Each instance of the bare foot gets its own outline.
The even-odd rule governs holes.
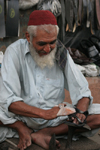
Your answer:
[[[44,128],[46,129],[43,129],[31,134],[32,141],[38,145],[45,149],[49,149],[49,143],[51,139],[52,135],[51,135],[49,131],[48,133],[48,128]],[[56,140],[56,144],[57,148],[60,148],[60,144],[58,140]]]
[[[17,128],[19,129],[17,130],[19,135],[19,141],[18,145],[17,145],[20,150],[24,150],[25,149],[31,145],[31,136],[32,130],[30,129],[25,125],[24,124],[21,128]]]

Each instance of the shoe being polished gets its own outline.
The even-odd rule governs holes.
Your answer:
[[[98,50],[100,53],[100,38],[94,35],[93,34],[90,38],[89,36],[89,39],[95,46]]]

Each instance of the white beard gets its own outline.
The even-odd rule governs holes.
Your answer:
[[[29,46],[31,55],[32,56],[34,60],[41,69],[42,69],[47,66],[49,68],[53,67],[54,66],[55,56],[56,50],[57,48],[56,47],[48,54],[43,56],[39,56],[39,55],[36,51],[32,44],[31,42]]]

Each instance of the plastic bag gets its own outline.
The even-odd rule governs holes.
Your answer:
[[[84,76],[89,77],[87,76],[92,77],[94,77],[99,76],[100,72],[99,73],[100,68],[94,64],[84,65],[81,66],[77,64],[76,65],[79,69],[84,75]]]
[[[19,9],[24,9],[22,10],[28,9],[32,7],[38,3],[40,1],[38,0],[19,0]]]
[[[37,9],[40,10],[48,10],[52,12],[55,16],[56,17],[58,17],[61,13],[61,5],[59,1],[57,0],[39,0],[39,3],[37,5]]]

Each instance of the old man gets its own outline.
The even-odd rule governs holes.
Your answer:
[[[94,107],[92,103],[92,98],[90,90],[89,90],[87,81],[81,73],[76,67],[68,52],[63,45],[58,45],[59,43],[57,37],[59,30],[55,16],[49,11],[45,10],[34,10],[30,15],[27,29],[26,34],[26,39],[20,39],[9,46],[6,50],[1,69],[0,100],[0,142],[4,141],[7,138],[15,137],[19,137],[18,149],[23,150],[31,145],[31,141],[39,145],[45,149],[49,149],[49,144],[51,137],[55,132],[56,135],[65,135],[68,131],[68,127],[66,123],[68,116],[62,116],[58,117],[57,114],[60,109],[58,105],[64,102],[64,89],[66,89],[70,92],[70,96],[72,101],[72,105],[83,111],[89,110],[89,114],[86,120],[88,124],[92,130],[90,134],[100,127],[100,117],[99,112],[94,111]],[[77,116],[82,123],[86,117],[83,113],[78,113]],[[59,140],[56,140],[56,144],[59,149],[60,145]],[[78,120],[73,118],[73,123],[78,124]],[[65,52],[65,55],[62,53]]]

